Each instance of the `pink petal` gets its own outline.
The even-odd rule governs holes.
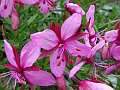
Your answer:
[[[71,13],[78,13],[82,15],[82,16],[86,14],[85,13],[84,11],[78,4],[68,3],[66,6],[67,10]]]
[[[86,80],[82,81],[80,81],[79,86],[79,90],[114,90],[114,89],[107,85],[103,83],[98,83]]]
[[[55,82],[55,78],[52,76],[53,75],[49,73],[41,70],[37,71],[24,71],[24,74],[30,84],[35,85],[41,86],[45,86],[54,85],[56,81]]]
[[[109,69],[108,67],[104,73],[104,75],[108,75],[110,73],[114,70],[118,68],[116,67],[120,65],[120,62],[119,65],[114,65],[109,67]]]
[[[50,68],[52,72],[56,77],[60,77],[63,73],[65,69],[66,63],[66,61],[64,53],[64,49],[60,48],[60,49],[55,50],[51,56],[50,59]]]
[[[21,53],[21,66],[24,67],[29,67],[33,65],[33,64],[38,58],[40,54],[40,47],[36,45],[36,43],[32,41],[29,42],[22,48]]]
[[[104,38],[107,42],[111,42],[116,40],[118,36],[118,30],[112,30],[107,32],[106,32],[104,36]]]
[[[3,66],[12,70],[18,70],[16,67],[10,64],[4,64]]]
[[[64,40],[70,37],[75,34],[78,30],[81,24],[82,16],[79,14],[75,13],[72,15],[67,19],[66,19],[61,28],[61,36],[63,40],[64,38]]]
[[[118,46],[113,50],[113,54],[112,54],[115,59],[120,61],[120,46]]]
[[[88,58],[93,57],[95,53],[105,45],[105,40],[102,40],[92,48],[91,53],[87,56]]]
[[[15,59],[12,48],[9,43],[5,40],[4,41],[4,46],[5,52],[7,56],[8,60],[10,63],[12,65],[16,67],[18,67],[16,63]]]
[[[87,84],[85,80],[81,81],[79,83],[79,90],[92,90],[92,88]]]
[[[86,35],[88,33],[82,32],[78,32],[69,38],[67,38],[65,42],[74,41],[72,40],[77,40]]]
[[[7,18],[10,14],[13,8],[14,2],[13,0],[1,0],[0,9],[0,14],[3,18]]]
[[[27,4],[35,4],[40,0],[21,0],[22,3]]]
[[[75,64],[76,65],[80,63],[82,58],[83,57],[77,57]]]
[[[81,68],[86,62],[87,61],[84,61],[80,63],[72,68],[69,74],[69,76],[70,78],[74,76]]]
[[[44,31],[33,34],[30,36],[31,39],[36,42],[36,44],[40,46],[40,47],[44,49],[49,50],[58,45],[58,41],[59,41],[56,35],[52,30],[48,29],[46,30],[44,30]]]
[[[17,30],[18,29],[19,21],[19,17],[18,12],[14,11],[12,11],[11,16],[11,22],[12,28],[13,30]]]
[[[43,58],[47,56],[52,52],[56,50],[58,47],[58,46],[55,47],[49,50],[45,50],[40,54],[39,59]]]
[[[95,6],[93,5],[91,5],[87,13],[86,12],[86,17],[87,21],[91,20],[90,21],[89,27],[92,27],[94,23],[94,18]]]
[[[56,78],[57,83],[59,90],[66,90],[66,81],[64,75],[63,75],[60,77]]]
[[[40,67],[36,66],[30,66],[32,67],[28,67],[24,68],[24,71],[39,71],[40,69]]]
[[[48,1],[45,1],[41,0],[39,5],[39,9],[42,14],[47,14],[50,10],[50,5],[46,2]]]
[[[103,47],[102,51],[102,55],[101,53],[102,57],[102,60],[106,60],[105,59],[110,57],[109,48],[107,44]]]
[[[83,44],[78,41],[75,40],[67,43],[66,42],[66,46],[65,47],[68,52],[74,56],[78,56],[78,55],[82,57],[83,56],[87,56],[88,54],[91,50],[89,47],[84,44]]]

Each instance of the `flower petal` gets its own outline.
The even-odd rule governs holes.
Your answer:
[[[13,0],[1,0],[0,9],[0,14],[3,18],[7,18],[10,14],[13,8],[14,2]]]
[[[92,27],[94,23],[94,18],[95,6],[93,5],[91,5],[87,13],[86,14],[86,18],[88,22],[90,19],[89,28],[93,28]]]
[[[81,24],[82,16],[79,14],[75,13],[72,15],[67,19],[66,19],[61,28],[61,35],[62,39],[66,40],[68,38],[75,34],[78,30]]]
[[[38,2],[40,0],[21,0],[22,3],[27,4],[34,4]]]
[[[64,49],[60,48],[60,49],[55,50],[51,56],[50,59],[50,68],[52,72],[56,77],[60,77],[63,73],[65,69],[66,63],[66,61],[64,53]]]
[[[38,46],[44,49],[49,50],[58,45],[58,39],[56,35],[52,30],[48,29],[46,30],[44,30],[44,31],[33,34],[30,36],[31,39],[36,42],[37,45],[40,45]]]
[[[4,41],[4,46],[5,52],[7,56],[8,60],[10,63],[12,65],[16,67],[18,67],[16,63],[15,59],[12,48],[9,43],[5,40]]]
[[[84,61],[82,62],[77,65],[73,67],[69,74],[69,76],[70,78],[74,76],[74,74],[76,74],[86,62],[87,61]]]
[[[105,40],[102,40],[92,48],[91,53],[87,56],[88,58],[93,57],[95,53],[105,45]]]
[[[54,85],[56,81],[55,82],[55,78],[52,76],[53,75],[49,73],[41,70],[37,71],[24,71],[24,74],[30,84],[35,85],[41,86],[45,86]]]
[[[116,40],[118,36],[118,30],[112,30],[107,32],[106,32],[104,36],[104,38],[107,42],[111,42]]]
[[[45,1],[41,0],[39,5],[39,9],[42,14],[47,14],[50,10],[50,5],[46,2],[48,1]]]
[[[115,59],[120,61],[120,46],[117,46],[113,51],[113,56]]]
[[[87,56],[90,51],[91,51],[90,47],[89,47],[84,44],[83,44],[76,40],[66,43],[66,46],[65,47],[68,52],[74,56],[78,56],[78,55],[82,57],[83,56]]]
[[[22,48],[21,53],[21,61],[20,62],[22,67],[29,67],[33,65],[33,64],[38,58],[40,54],[40,47],[36,45],[36,43],[32,41],[29,42]]]
[[[71,13],[74,14],[72,13],[77,13],[83,15],[81,16],[85,15],[85,14],[84,10],[77,4],[69,3],[66,5],[67,10]]]
[[[114,90],[114,89],[107,85],[103,83],[98,83],[86,80],[82,80],[84,81],[80,81],[79,86],[79,90],[110,90]],[[82,89],[80,89],[80,88],[81,88]]]
[[[106,75],[113,71],[114,70],[118,68],[116,67],[120,65],[120,62],[119,65],[114,65],[109,67],[109,69],[108,67],[104,73],[104,75]]]

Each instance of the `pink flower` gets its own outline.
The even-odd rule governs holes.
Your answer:
[[[100,65],[92,60],[92,59],[96,52],[100,49],[105,45],[105,41],[103,40],[102,40],[92,48],[90,52],[88,52],[88,54],[84,60],[85,61],[83,61],[79,63],[71,69],[70,73],[69,74],[70,79],[72,77],[79,71],[84,64],[90,64],[96,66],[94,65],[98,66]]]
[[[23,4],[28,4],[32,5],[38,3],[40,5],[38,6],[40,11],[42,14],[47,14],[50,10],[51,5],[53,7],[55,7],[53,3],[54,2],[57,0],[21,0],[21,2],[25,3]]]
[[[114,89],[104,83],[98,81],[88,80],[83,80],[79,82],[79,90],[114,90]]]
[[[108,42],[118,41],[116,40],[120,41],[120,30],[113,30],[106,32],[104,36],[104,39]]]
[[[0,74],[0,78],[7,77],[5,76],[10,76],[10,77],[7,83],[6,82],[6,87],[12,78],[13,79],[15,83],[14,86],[15,89],[17,81],[18,83],[25,84],[26,80],[30,85],[47,86],[50,85],[54,85],[55,81],[54,77],[50,74],[44,71],[40,70],[40,68],[36,66],[33,66],[33,64],[38,58],[40,53],[40,49],[39,47],[35,45],[35,43],[31,41],[25,45],[21,51],[20,57],[19,59],[18,53],[15,47],[14,46],[13,44],[11,48],[10,44],[5,40],[4,41],[4,46],[5,50],[8,60],[11,63],[9,64],[4,64],[5,67],[10,69],[12,70],[6,73]]]
[[[82,16],[86,14],[85,13],[84,11],[78,4],[68,3],[67,5],[66,3],[66,8],[71,14],[76,13],[78,13],[82,15]]]
[[[12,11],[11,16],[11,22],[12,28],[13,30],[17,30],[19,23],[20,19],[19,21],[19,17],[18,12],[14,11]]]
[[[114,58],[114,59],[118,61],[116,65],[110,66],[109,69],[108,67],[104,73],[106,75],[113,71],[114,70],[118,70],[116,69],[120,68],[120,46],[116,46],[113,50],[112,53],[113,51],[112,55]]]
[[[37,45],[42,48],[46,50],[46,51],[43,52],[40,57],[41,58],[46,56],[53,51],[54,51],[50,58],[50,68],[52,72],[56,77],[60,77],[63,73],[63,72],[65,69],[66,64],[67,60],[67,55],[70,55],[66,53],[70,52],[69,53],[74,56],[78,56],[78,55],[82,57],[82,56],[86,56],[88,54],[86,53],[90,51],[90,48],[76,40],[80,38],[80,37],[85,35],[85,33],[79,32],[79,28],[81,24],[81,19],[82,19],[80,14],[75,13],[66,20],[65,21],[62,26],[60,30],[60,26],[59,28],[58,24],[52,24],[51,29],[47,29],[41,32],[36,33],[31,35],[31,39],[36,42]],[[69,51],[67,52],[65,51]]]
[[[19,2],[17,2],[19,0],[1,0],[0,7],[0,14],[3,18],[7,18],[11,13],[14,8],[15,10],[15,4]],[[20,1],[19,4],[22,5],[22,3]]]
[[[86,32],[89,33],[85,35],[84,40],[86,45],[90,47],[93,46],[95,46],[97,39],[94,28],[94,22],[95,22],[94,18],[95,6],[93,5],[91,5],[87,13],[86,14],[86,18],[88,23],[86,29],[85,33]]]

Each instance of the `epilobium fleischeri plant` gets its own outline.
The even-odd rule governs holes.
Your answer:
[[[44,86],[55,85],[56,82],[59,90],[66,90],[66,79],[63,74],[67,74],[72,80],[77,81],[78,86],[78,90],[114,90],[113,88],[107,85],[107,84],[100,81],[97,76],[97,70],[100,73],[99,69],[103,68],[107,70],[104,73],[105,76],[114,70],[117,70],[120,66],[120,29],[113,30],[106,32],[103,36],[100,31],[96,33],[94,28],[95,20],[94,15],[95,11],[95,7],[94,5],[90,5],[89,9],[86,14],[84,10],[80,7],[80,5],[72,3],[68,3],[70,2],[69,0],[65,0],[64,4],[66,4],[65,8],[69,13],[70,11],[70,16],[65,20],[61,27],[53,22],[51,23],[50,28],[30,35],[31,41],[26,44],[22,49],[20,55],[18,53],[13,43],[12,46],[4,39],[4,46],[5,52],[9,62],[9,64],[4,64],[3,66],[9,69],[10,69],[10,71],[5,73],[0,74],[0,79],[4,78],[9,75],[9,78],[5,86],[7,89],[11,84],[11,80],[13,84],[14,82],[14,88],[16,88],[16,84],[18,83],[23,85],[28,84],[30,85],[31,90],[33,90],[33,86],[35,85],[40,86]],[[17,30],[19,23],[19,17],[16,4],[18,3],[21,7],[24,7],[24,4],[37,5],[38,5],[39,9],[42,14],[48,14],[50,11],[51,6],[57,10],[56,6],[53,3],[58,1],[56,0],[0,0],[0,16],[4,18],[7,18],[11,13],[11,22],[12,28],[13,30]],[[50,57],[50,69],[51,71],[54,75],[40,69],[40,67],[34,65],[35,62],[40,59],[44,58],[46,57]],[[91,69],[90,78],[87,80],[80,80],[76,77],[79,71],[83,67],[89,64]],[[109,67],[108,68],[109,65],[105,63],[101,62],[99,62],[96,58],[96,54],[97,52],[101,53],[101,56],[103,60],[111,58],[116,60],[117,62],[116,64]],[[86,26],[82,32],[83,27],[82,20],[83,15],[86,15],[87,24],[84,26]],[[66,73],[68,69],[72,69],[67,73]],[[23,87],[21,87],[21,90],[26,89]],[[73,59],[74,57],[76,60],[75,62]],[[85,72],[88,73],[90,72]]]

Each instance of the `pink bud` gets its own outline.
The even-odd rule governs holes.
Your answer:
[[[11,16],[11,22],[12,28],[13,30],[17,30],[19,23],[20,19],[19,21],[19,17],[18,12],[14,11],[12,11]]]
[[[103,47],[102,54],[102,60],[106,60],[105,59],[110,57],[109,52],[109,48],[107,44]]]
[[[66,82],[64,76],[62,75],[61,77],[57,77],[56,79],[59,90],[66,90]]]
[[[78,4],[68,3],[66,6],[66,10],[67,10],[71,13],[69,14],[78,13],[82,15],[82,16],[86,14],[85,13],[84,11]]]

